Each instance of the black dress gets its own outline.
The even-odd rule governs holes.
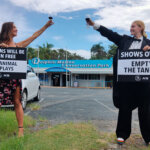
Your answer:
[[[20,96],[22,92],[21,85],[21,80],[19,79],[12,79],[14,80],[6,79],[0,79],[0,103],[3,105],[13,105],[14,103],[14,94],[17,86],[20,86]],[[20,102],[21,100],[21,95],[20,97]]]

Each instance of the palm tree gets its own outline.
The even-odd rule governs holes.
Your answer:
[[[109,46],[109,50],[107,56],[109,60],[111,57],[115,57],[113,56],[115,55],[117,50],[117,46],[114,44],[113,44]]]
[[[106,53],[103,46],[101,46],[101,43],[98,44],[96,44],[92,46],[91,51],[91,59],[106,59],[107,57],[107,51]]]
[[[51,53],[53,46],[52,44],[46,43],[47,44],[43,44],[43,46],[40,46],[38,47],[39,51],[39,58],[44,60],[44,59],[48,60],[51,59]]]
[[[37,49],[30,47],[28,47],[27,56],[28,60],[33,58],[37,57]]]

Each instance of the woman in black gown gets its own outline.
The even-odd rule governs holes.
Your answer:
[[[138,113],[141,132],[142,136],[145,141],[146,145],[149,145],[150,139],[150,84],[148,83],[143,83],[137,82],[139,83],[125,82],[117,82],[117,58],[115,54],[113,61],[113,77],[114,75],[113,84],[113,100],[114,104],[118,109],[119,107],[118,122],[116,132],[118,145],[119,144],[123,144],[128,137],[129,137],[131,133],[131,129],[132,111],[136,108],[138,108]],[[121,35],[117,33],[112,31],[101,25],[99,25],[95,23],[90,19],[87,20],[88,25],[93,26],[95,30],[97,30],[103,36],[107,38],[111,41],[115,43],[118,47],[117,51],[120,50],[128,50],[126,51],[137,49],[144,50],[148,50],[149,48],[150,42],[147,38],[145,31],[145,26],[143,22],[139,20],[133,22],[130,29],[131,34],[133,37],[126,35]]]

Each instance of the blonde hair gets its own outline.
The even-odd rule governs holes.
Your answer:
[[[141,32],[144,37],[147,38],[147,35],[145,31],[145,26],[144,22],[140,20],[135,20],[137,21],[132,22],[138,25],[141,29],[142,32]]]

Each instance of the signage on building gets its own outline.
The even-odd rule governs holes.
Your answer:
[[[55,67],[68,68],[111,68],[112,66],[112,59],[108,60],[66,60],[68,61],[64,60],[41,60],[37,58],[33,58],[35,59],[29,60],[29,65],[31,65],[34,69],[34,67],[45,68]]]

